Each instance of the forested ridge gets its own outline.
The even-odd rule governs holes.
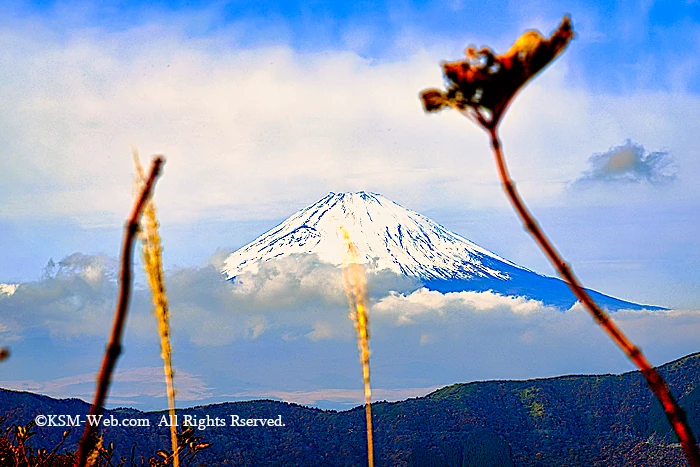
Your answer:
[[[379,402],[373,404],[376,463],[383,466],[510,466],[544,465],[559,466],[590,465],[682,466],[686,463],[662,411],[638,371],[620,375],[583,375],[521,381],[487,381],[448,386],[423,397],[393,403]],[[198,454],[194,465],[259,466],[360,466],[367,463],[363,407],[343,412],[321,410],[283,402],[259,400],[209,405],[178,410],[179,422],[188,414],[192,420],[222,419],[226,426],[211,426],[196,433],[212,446]],[[149,418],[151,427],[103,427],[105,444],[114,443],[115,456],[130,459],[133,445],[137,462],[168,446],[168,426],[158,426],[167,412],[141,412],[132,408],[105,411],[106,418]],[[41,414],[86,415],[90,405],[75,399],[60,400],[26,392],[0,390],[0,413],[5,413],[4,428],[14,425],[25,425]],[[700,431],[700,352],[659,367],[686,412],[695,434]],[[32,427],[36,434],[27,442],[33,447],[51,449],[59,443],[67,427]],[[242,419],[282,419],[284,426],[231,426],[232,414]],[[82,429],[71,427],[71,433],[59,452],[74,451]]]

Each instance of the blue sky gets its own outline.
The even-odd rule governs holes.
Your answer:
[[[4,166],[0,174],[0,283],[27,284],[27,294],[0,299],[0,335],[14,351],[1,376],[15,385],[64,396],[90,393],[69,384],[90,381],[99,358],[81,356],[100,352],[112,306],[109,259],[118,257],[122,224],[130,205],[132,174],[130,146],[137,146],[143,156],[164,153],[168,161],[156,192],[169,277],[187,277],[186,287],[212,288],[211,264],[330,191],[371,190],[422,213],[495,253],[544,274],[554,273],[520,225],[501,192],[484,132],[456,113],[425,116],[417,97],[420,90],[441,85],[439,61],[459,59],[469,43],[503,51],[528,27],[551,33],[566,12],[571,15],[577,35],[565,53],[517,96],[500,129],[513,176],[540,221],[587,286],[624,299],[673,308],[673,318],[622,316],[636,330],[644,348],[660,363],[698,349],[700,274],[700,142],[700,2],[472,2],[455,0],[443,2],[104,2],[17,2],[0,6],[0,152]],[[353,341],[342,329],[345,321],[317,321],[327,298],[316,297],[317,309],[281,318],[265,300],[239,314],[223,299],[214,303],[201,293],[194,300],[182,295],[174,307],[199,318],[173,316],[183,354],[181,374],[190,376],[192,402],[291,392],[306,402],[333,388],[338,399],[355,381]],[[598,331],[573,311],[567,319],[540,309],[539,318],[524,318],[516,304],[500,301],[486,326],[496,343],[521,342],[531,350],[512,349],[538,363],[517,367],[486,345],[473,349],[474,368],[418,374],[416,368],[429,368],[438,351],[420,353],[431,345],[458,349],[471,328],[444,336],[444,310],[421,314],[423,332],[380,321],[376,355],[384,390],[403,391],[478,378],[516,378],[589,371],[626,371],[629,365],[604,344],[584,359],[548,360],[556,352],[569,357]],[[274,355],[315,348],[350,349],[347,372],[274,387],[274,379],[250,376],[217,380],[216,367],[236,368],[228,356],[242,352],[272,363]],[[145,297],[130,320],[129,349],[119,367],[146,385],[158,363],[158,352],[144,356],[156,343]],[[397,362],[389,336],[416,335],[410,364]],[[123,390],[122,402],[142,401],[161,389]],[[641,323],[682,337],[672,346],[653,336]],[[482,310],[464,297],[447,297],[441,306]],[[546,347],[535,344],[550,325],[562,332]],[[59,277],[41,274],[50,258],[65,265]],[[58,369],[45,355],[64,355],[65,370]],[[207,333],[194,327],[210,319],[220,324]],[[286,371],[270,363],[268,370],[299,374],[291,360]],[[319,358],[319,369],[339,365],[333,358]],[[194,356],[215,359],[211,366],[201,364]],[[92,283],[92,293],[73,284]],[[293,309],[306,310],[303,301],[294,301]],[[340,318],[342,305],[329,299]]]

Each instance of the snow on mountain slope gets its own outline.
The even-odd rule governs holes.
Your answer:
[[[369,268],[378,270],[386,269],[422,280],[492,278],[507,280],[509,275],[496,265],[501,264],[520,269],[524,269],[480,247],[466,239],[448,230],[419,213],[406,209],[381,195],[367,192],[350,193],[331,193],[316,203],[299,211],[279,225],[229,256],[225,261],[224,272],[229,279],[245,272],[256,272],[260,263],[277,257],[302,253],[316,253],[321,260],[336,265],[342,264],[347,249],[340,227],[346,229]]]
[[[336,265],[343,264],[347,249],[341,228],[347,230],[369,271],[389,270],[399,275],[417,279],[426,288],[444,293],[467,291],[492,291],[503,295],[527,297],[566,310],[575,304],[577,300],[564,281],[536,273],[503,258],[446,229],[423,215],[405,208],[378,194],[360,191],[353,193],[331,193],[317,202],[299,211],[277,226],[228,256],[221,272],[229,281],[244,273],[256,273],[263,262],[294,254],[316,254],[321,261]],[[589,290],[592,297],[602,306],[610,310],[629,309],[662,309],[657,307],[632,303]]]

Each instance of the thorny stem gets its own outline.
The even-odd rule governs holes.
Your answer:
[[[525,205],[517,191],[508,171],[502,152],[496,125],[485,126],[488,132],[503,188],[526,228],[575,295],[612,339],[625,353],[640,370],[652,392],[656,395],[672,427],[681,443],[684,453],[691,467],[700,467],[700,453],[697,442],[687,422],[685,413],[675,400],[666,383],[657,370],[648,361],[640,349],[631,342],[608,315],[589,295],[571,269],[545,234]]]
[[[121,351],[121,340],[129,303],[132,279],[131,274],[134,241],[138,229],[140,216],[149,198],[164,161],[163,157],[157,157],[152,162],[151,171],[136,200],[125,226],[121,255],[120,288],[110,339],[105,352],[93,402],[91,406],[90,415],[96,417],[102,414],[113,371]],[[79,444],[75,467],[85,467],[89,455],[95,446],[97,427],[91,423],[87,423]]]

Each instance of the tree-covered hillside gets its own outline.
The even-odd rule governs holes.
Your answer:
[[[378,402],[373,406],[376,465],[416,467],[621,465],[648,466],[682,466],[685,462],[663,413],[638,372],[619,375],[573,376],[523,381],[494,381],[452,385],[424,397],[394,403]],[[225,426],[210,426],[196,433],[213,445],[197,456],[197,463],[213,466],[360,466],[366,464],[364,413],[361,407],[345,412],[326,411],[275,401],[252,401],[211,405],[178,410],[179,423],[189,414],[191,421],[224,420]],[[116,456],[130,459],[133,445],[136,463],[169,446],[167,426],[157,426],[167,412],[141,412],[131,409],[106,410],[105,418],[149,418],[151,427],[104,427],[105,443],[114,442]],[[65,414],[86,416],[89,405],[77,400],[59,400],[25,392],[0,390],[0,412],[6,415],[5,426],[28,424],[36,415]],[[686,412],[695,433],[700,432],[700,352],[660,367],[661,371]],[[36,435],[29,440],[31,446],[51,449],[59,443],[66,427],[33,427]],[[231,415],[244,419],[281,419],[285,426],[231,426]],[[74,450],[82,428],[75,426],[60,452]]]

